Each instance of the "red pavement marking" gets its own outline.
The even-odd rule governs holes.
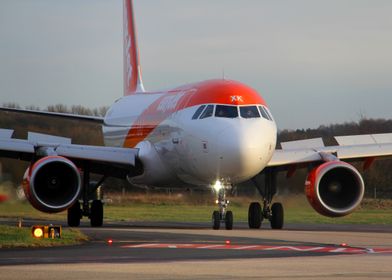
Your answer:
[[[243,245],[209,244],[180,244],[158,243],[142,243],[144,244],[130,245],[125,245],[120,247],[125,248],[157,248],[180,249],[197,249],[240,250],[248,250],[271,251],[285,251],[308,252],[338,253],[359,254],[364,254],[387,253],[392,253],[392,248],[363,248],[345,247],[323,246],[280,246],[258,245]]]

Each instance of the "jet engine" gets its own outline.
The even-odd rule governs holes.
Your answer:
[[[69,160],[60,156],[47,156],[33,163],[26,171],[23,180],[23,186],[26,197],[35,208],[41,211],[49,213],[56,213],[67,209],[78,199],[82,188],[80,174],[78,168]]]
[[[347,215],[353,211],[361,203],[364,193],[364,183],[362,177],[356,168],[347,163],[339,161],[331,161],[322,164],[312,170],[308,175],[305,184],[305,192],[308,200],[312,207],[319,213],[325,216],[332,217],[338,217]]]

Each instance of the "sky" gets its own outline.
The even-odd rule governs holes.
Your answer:
[[[392,1],[386,0],[242,0],[134,0],[144,87],[149,90],[166,89],[188,83],[214,78],[226,78],[240,81],[256,89],[266,101],[280,129],[316,128],[320,125],[357,121],[362,117],[375,118],[391,118],[392,102]],[[0,103],[16,102],[22,106],[33,105],[43,108],[51,104],[81,105],[92,108],[110,105],[123,94],[122,33],[122,0],[0,0]]]

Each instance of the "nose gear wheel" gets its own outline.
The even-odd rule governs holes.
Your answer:
[[[227,230],[229,230],[233,229],[233,215],[232,211],[227,211],[227,209],[229,202],[226,198],[226,190],[232,187],[230,186],[222,186],[217,192],[217,201],[216,199],[219,209],[220,210],[217,210],[213,211],[212,218],[212,228],[215,230],[221,229],[220,228],[221,223],[224,223]]]

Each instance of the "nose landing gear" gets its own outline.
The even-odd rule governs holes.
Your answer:
[[[214,188],[217,193],[217,198],[216,203],[218,204],[219,210],[217,210],[213,211],[212,218],[212,228],[217,231],[220,227],[221,223],[224,223],[227,230],[231,230],[233,227],[233,215],[232,211],[227,211],[227,209],[229,202],[226,198],[226,190],[230,188],[231,186],[227,186],[221,185],[219,181],[218,181],[214,187]]]

